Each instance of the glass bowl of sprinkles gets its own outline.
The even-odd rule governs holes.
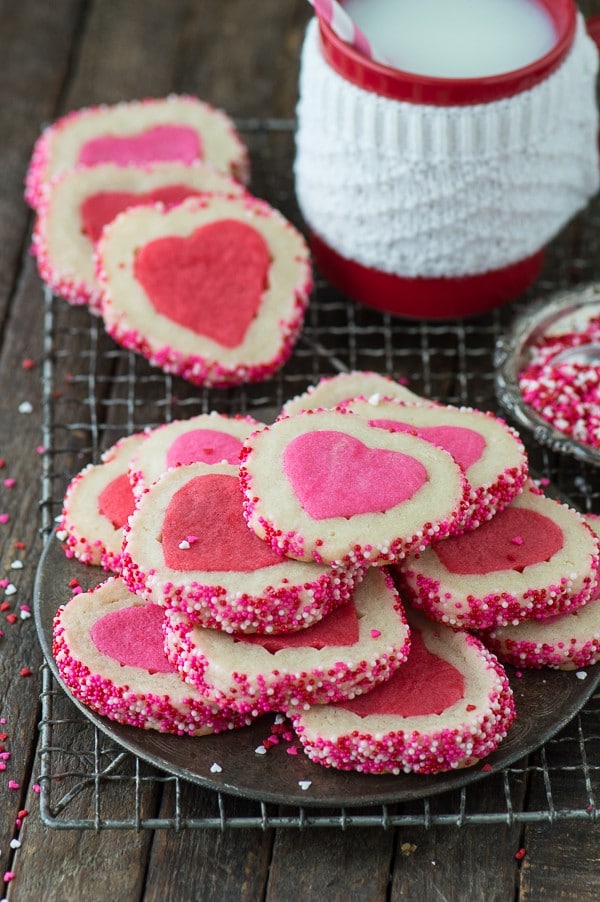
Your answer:
[[[495,352],[495,386],[499,402],[518,424],[531,431],[535,440],[556,451],[571,455],[580,461],[600,466],[600,282],[550,295],[516,317],[509,331],[497,341]]]

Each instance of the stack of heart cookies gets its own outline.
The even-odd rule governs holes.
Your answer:
[[[594,523],[547,496],[529,478],[526,452],[516,432],[490,413],[431,403],[384,376],[359,372],[326,380],[289,402],[270,426],[248,417],[207,414],[167,424],[120,441],[99,463],[75,475],[67,491],[58,535],[67,554],[114,573],[93,591],[76,596],[56,613],[55,656],[64,682],[76,697],[103,715],[137,726],[191,735],[237,728],[271,712],[287,713],[309,758],[326,766],[369,773],[433,773],[472,765],[498,747],[516,715],[508,677],[498,658],[528,666],[586,666],[598,658],[597,607],[599,543]],[[552,651],[531,652],[531,642]]]
[[[301,328],[313,283],[308,249],[300,233],[275,209],[248,193],[249,157],[245,145],[227,115],[190,96],[171,96],[73,111],[45,129],[36,144],[26,180],[26,198],[37,214],[32,246],[42,281],[72,304],[85,306],[103,318],[108,333],[120,344],[145,356],[151,363],[198,385],[224,387],[268,378],[288,359]]]

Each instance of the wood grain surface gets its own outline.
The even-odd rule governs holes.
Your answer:
[[[295,109],[300,46],[311,9],[305,0],[103,0],[0,0],[0,457],[5,461],[0,477],[16,479],[13,488],[0,483],[0,510],[11,518],[0,526],[0,567],[17,588],[0,620],[0,737],[0,746],[11,754],[0,776],[0,874],[8,900],[217,900],[486,900],[596,900],[600,893],[599,825],[583,819],[541,823],[392,828],[178,830],[51,829],[41,822],[36,788],[41,655],[32,619],[20,619],[21,606],[31,604],[36,563],[41,551],[40,508],[42,415],[43,307],[40,281],[28,250],[33,217],[23,201],[23,180],[33,145],[42,125],[71,109],[91,104],[179,92],[191,92],[241,118],[293,119]],[[561,237],[564,262],[551,278],[566,283],[599,278],[600,261],[589,218],[573,222]],[[140,792],[145,816],[170,818],[178,804],[198,817],[214,810],[212,792],[184,783],[176,801],[172,782],[163,786],[149,779]],[[124,373],[122,359],[111,356],[112,342],[100,334],[96,401],[99,407],[112,397],[112,380]],[[53,458],[61,474],[74,473],[90,458],[90,435],[82,428]],[[254,167],[253,189],[278,204],[279,183],[261,157],[261,136],[253,136],[251,148]],[[531,780],[517,779],[511,790],[514,808],[543,806],[548,800],[534,774]],[[55,360],[59,380],[69,380],[72,360],[85,350],[86,337],[76,330],[62,342],[68,352]],[[101,410],[106,427],[99,443],[105,448],[131,419],[132,411],[111,405]],[[103,818],[120,817],[130,804],[120,783],[108,780],[103,795]],[[436,382],[436,361],[426,361],[415,337],[413,369],[429,373],[438,398],[456,391],[456,382]],[[564,760],[553,781],[555,799],[567,807],[574,791],[569,774],[570,746],[565,745]],[[499,776],[481,783],[476,795],[480,810],[492,810],[505,789]],[[468,347],[461,349],[469,367],[465,394],[476,381],[492,387],[491,376]],[[82,725],[74,718],[61,754],[66,780],[72,765],[69,753],[82,742]],[[84,791],[70,802],[72,817],[90,817],[90,793]],[[289,153],[289,133],[271,136],[270,160]],[[150,393],[132,413],[141,426],[155,413]],[[88,325],[88,311],[63,312],[65,323]],[[57,396],[56,417],[68,422],[71,402]],[[56,699],[58,717],[70,718],[71,703],[64,696]],[[68,398],[85,397],[89,386],[70,381]],[[234,800],[231,811],[242,817],[255,810],[244,800]],[[203,403],[204,395],[187,390],[180,403]],[[586,14],[600,14],[600,1],[580,4]],[[328,341],[327,311],[323,311],[321,338]],[[598,765],[597,733],[589,751]],[[16,623],[3,622],[7,613],[17,613]],[[24,561],[22,571],[10,567],[15,559]],[[598,491],[598,475],[585,476]]]

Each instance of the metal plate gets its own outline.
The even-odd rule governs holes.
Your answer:
[[[551,671],[524,671],[519,679],[512,668],[507,668],[516,703],[517,718],[506,739],[487,760],[470,768],[432,776],[402,775],[368,775],[340,772],[314,764],[300,751],[295,757],[286,753],[287,742],[272,748],[264,756],[254,751],[270,733],[272,716],[263,717],[249,727],[228,733],[198,738],[172,736],[121,725],[99,716],[73,699],[79,709],[101,730],[122,747],[164,771],[218,791],[274,803],[307,806],[362,806],[366,804],[389,804],[420,799],[465,786],[509,766],[542,745],[570,720],[592,695],[600,680],[599,663],[587,669],[587,679],[579,679],[574,672]],[[92,588],[108,576],[98,568],[88,567],[66,558],[56,538],[50,538],[39,564],[34,595],[34,611],[41,646],[53,672],[62,686],[52,654],[52,624],[55,611],[71,597],[70,581],[75,578],[84,589]],[[211,774],[211,766],[216,763],[222,768],[220,773]],[[311,781],[308,790],[300,789],[300,781]]]

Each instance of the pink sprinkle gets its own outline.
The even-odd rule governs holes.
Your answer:
[[[11,882],[15,877],[15,873],[11,871],[6,871],[4,874],[3,879],[5,883]]]
[[[10,760],[11,753],[9,752],[3,752],[1,753],[0,754],[0,759],[5,760]]]
[[[377,629],[371,629],[370,634],[373,639],[379,638],[381,635],[381,631]]]
[[[11,790],[17,790],[20,788],[20,784],[17,782],[13,780],[9,780],[8,783],[8,788]]]
[[[10,518],[8,513],[0,513],[0,523],[4,524],[8,523]]]
[[[2,578],[1,580],[0,578],[0,588],[6,588],[9,584],[10,580],[6,578]]]
[[[287,754],[295,756],[298,754],[298,750],[297,746],[294,745],[287,748]]]
[[[45,447],[42,445],[38,445],[36,448],[36,452],[39,454],[43,454],[45,451]]]
[[[38,794],[41,792],[41,788],[39,784],[38,785],[37,783],[32,785],[32,789],[34,793]]]
[[[72,593],[74,595],[82,594],[83,592],[83,590],[81,586],[77,586],[73,588]]]
[[[543,477],[539,479],[539,483],[540,485],[545,487],[549,485],[551,480],[547,477]]]
[[[13,488],[16,483],[16,479],[11,477],[4,480],[4,486],[7,488]]]
[[[4,762],[0,761],[0,771],[5,771],[6,769],[6,765]]]
[[[519,546],[523,544],[523,540],[521,536],[516,536],[511,539],[512,543]]]
[[[198,537],[194,535],[189,535],[185,538],[187,538],[187,542],[191,545],[197,542],[198,541]]]

